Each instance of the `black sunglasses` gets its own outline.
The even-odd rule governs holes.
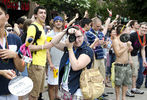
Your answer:
[[[8,33],[9,32],[15,31],[12,29],[7,29]]]

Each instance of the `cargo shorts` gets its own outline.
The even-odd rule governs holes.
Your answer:
[[[118,86],[122,86],[120,85],[127,86],[128,86],[132,84],[132,71],[130,65],[131,64],[124,65],[126,66],[120,65],[122,66],[115,64],[115,85]]]

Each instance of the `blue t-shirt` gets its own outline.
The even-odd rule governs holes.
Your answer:
[[[10,50],[15,51],[17,52],[19,49],[22,43],[21,44],[21,40],[17,35],[13,34],[8,34],[7,36],[8,46]],[[8,89],[8,84],[10,80],[6,78],[1,75],[0,76],[0,95],[6,95],[10,94],[9,90]],[[15,70],[16,72],[15,66],[13,60],[13,59],[6,60],[8,61],[6,62],[0,58],[0,70],[11,69]],[[0,44],[0,49],[2,49],[2,47]]]
[[[85,33],[87,38],[87,40],[90,45],[94,42],[96,37],[100,38],[99,39],[99,40],[103,40],[104,38],[104,34],[101,32],[99,30],[97,34],[92,28],[87,32]],[[96,59],[103,59],[104,58],[104,54],[103,47],[100,45],[96,46],[96,48],[94,50],[95,55]]]

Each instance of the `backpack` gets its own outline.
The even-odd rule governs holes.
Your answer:
[[[30,27],[32,25],[36,28],[36,32],[33,44],[35,45],[36,44],[37,46],[37,41],[40,37],[42,33],[35,24],[31,24]],[[22,43],[26,43],[25,42],[27,36],[27,32],[25,32],[21,37]]]
[[[38,45],[37,42],[37,41],[40,37],[42,33],[35,24],[31,24],[30,27],[32,25],[36,28],[36,32],[35,37],[33,43],[34,45]],[[25,42],[27,36],[27,32],[25,32],[21,37],[22,43],[26,43]],[[35,53],[36,55],[36,51],[34,51]]]
[[[34,26],[35,26],[36,30],[35,38],[34,39],[33,43],[34,45],[38,45],[37,42],[37,41],[40,37],[42,33],[35,24],[30,24]]]

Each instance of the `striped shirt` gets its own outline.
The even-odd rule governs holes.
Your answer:
[[[85,33],[89,44],[91,45],[94,41],[97,36],[99,39],[99,40],[103,40],[104,38],[104,34],[101,32],[99,31],[95,32],[92,28],[87,32]],[[103,59],[104,57],[104,53],[102,45],[100,45],[96,46],[96,48],[94,50],[96,59]]]

